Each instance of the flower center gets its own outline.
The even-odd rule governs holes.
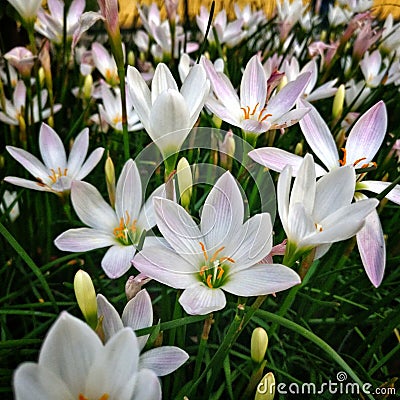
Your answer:
[[[122,122],[122,116],[119,114],[117,114],[113,119],[112,121],[116,126],[117,124]]]
[[[210,288],[217,288],[222,286],[225,281],[227,277],[227,273],[230,267],[226,262],[235,263],[233,259],[229,257],[220,257],[220,253],[226,248],[223,246],[215,251],[210,258],[208,254],[204,244],[201,242],[199,242],[204,256],[204,264],[201,266],[199,274],[200,281],[202,282]]]
[[[136,224],[137,220],[135,219],[131,221],[131,218],[128,212],[126,210],[126,217],[121,217],[119,222],[119,226],[113,229],[113,233],[117,240],[124,245],[132,245],[136,244],[139,235],[137,231]]]
[[[252,110],[251,110],[249,106],[243,107],[241,107],[242,112],[243,110],[244,115],[244,119],[256,119],[256,114],[258,113],[257,121],[259,122],[263,122],[269,117],[273,115],[271,114],[265,114],[265,113],[267,109],[263,108],[259,111],[258,112],[259,107],[259,103],[258,102]]]
[[[109,394],[105,393],[97,400],[108,400],[109,398]],[[78,400],[89,400],[89,398],[88,398],[82,394],[80,393],[78,397]]]
[[[52,168],[50,170],[52,174],[50,175],[49,176],[53,184],[56,183],[59,178],[63,176],[67,176],[68,168],[66,168],[62,171],[60,167],[58,167],[57,170]]]
[[[322,232],[323,230],[322,224],[321,226],[319,223],[316,223],[314,224],[316,229],[318,232]]]

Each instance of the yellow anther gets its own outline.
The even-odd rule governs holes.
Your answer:
[[[219,271],[217,277],[217,279],[221,279],[221,278],[223,275],[225,271],[224,270],[222,267],[218,267],[217,270]]]
[[[213,288],[213,286],[211,282],[212,276],[210,273],[207,277],[207,278],[206,282],[209,288]]]
[[[204,265],[204,266],[201,267],[200,272],[200,276],[203,276],[205,272],[208,268],[208,267]]]
[[[347,152],[345,148],[341,148],[341,149],[343,152],[343,159],[340,160],[339,158],[339,161],[340,165],[342,166],[346,165],[346,160]]]
[[[233,259],[230,257],[223,257],[219,259],[220,263],[223,263],[224,261],[228,261],[232,263],[235,263],[234,259]]]

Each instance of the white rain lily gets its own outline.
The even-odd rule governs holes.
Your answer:
[[[37,14],[42,2],[42,0],[28,0],[30,1],[22,0],[8,0],[8,1],[17,11],[25,22],[34,21],[37,15]]]
[[[232,47],[240,43],[247,35],[246,31],[242,30],[244,21],[241,17],[232,22],[228,22],[226,10],[222,9],[213,19],[212,26],[215,30],[217,34],[219,44],[225,44],[230,47]],[[210,17],[208,9],[201,5],[200,14],[196,18],[197,24],[204,38],[206,33],[208,22]],[[216,44],[216,40],[214,36],[213,29],[210,29],[207,39],[211,44]]]
[[[353,166],[357,168],[362,168],[371,164],[385,137],[387,126],[387,114],[385,105],[381,100],[361,116],[350,131],[343,152],[343,156],[341,160],[334,139],[327,125],[315,108],[308,104],[310,111],[300,122],[300,126],[309,146],[329,171],[337,170],[341,166]],[[366,220],[365,226],[357,235],[358,248],[367,274],[376,288],[382,282],[386,261],[381,249],[385,247],[383,233],[380,225],[376,222],[379,218],[377,213],[375,209]],[[290,165],[293,176],[297,175],[303,158],[280,149],[270,147],[252,150],[249,155],[253,160],[273,170],[281,172],[286,165]],[[353,188],[353,195],[355,190],[368,190],[379,194],[391,184],[387,182],[360,181]],[[385,196],[400,205],[400,186],[398,185]],[[371,246],[371,239],[362,239],[370,236],[364,232],[375,231],[374,237],[376,241],[376,246]],[[326,170],[315,163],[316,176],[326,175]],[[355,199],[361,198],[356,194]]]
[[[0,121],[10,125],[19,126],[23,120],[24,122],[25,115],[24,111],[26,106],[26,87],[23,81],[18,81],[14,89],[12,101],[5,99],[5,109],[0,112]],[[40,121],[40,108],[42,119],[47,119],[51,114],[50,108],[44,108],[47,101],[48,93],[45,89],[41,91],[40,102],[41,100],[41,105],[39,109],[39,102],[37,94],[32,98],[32,107],[33,121],[31,121],[31,113],[28,111],[29,124]],[[61,104],[56,104],[52,107],[54,113],[58,112],[61,108]]]
[[[356,234],[364,225],[366,217],[372,212],[379,203],[377,199],[365,199],[352,204],[356,180],[355,169],[350,165],[331,171],[317,181],[313,158],[309,153],[304,159],[297,173],[292,189],[290,190],[292,175],[291,167],[287,165],[280,175],[277,188],[278,208],[279,215],[288,240],[286,247],[285,259],[289,265],[293,264],[299,257],[320,245],[329,245],[336,242],[348,239]]]
[[[117,131],[122,132],[122,117],[121,94],[119,89],[115,89],[114,94],[112,88],[111,90],[103,80],[100,85],[100,94],[102,102],[99,106],[99,114],[102,121],[106,121],[108,125]],[[127,96],[127,105],[126,103],[127,113],[128,131],[137,131],[143,128],[142,124],[139,122],[139,118],[133,107],[129,96]]]
[[[355,111],[359,109],[363,105],[370,94],[372,90],[368,87],[366,87],[366,82],[362,80],[356,83],[354,79],[350,79],[346,85],[345,100],[347,107],[351,107],[351,111]]]
[[[89,227],[71,229],[63,233],[56,238],[54,243],[60,250],[78,252],[86,251],[106,247],[110,247],[100,263],[109,278],[117,278],[123,275],[131,266],[131,261],[136,251],[136,247],[140,244],[142,237],[155,223],[152,213],[152,196],[163,194],[164,184],[157,189],[146,203],[142,207],[142,188],[139,171],[135,163],[130,159],[125,163],[117,183],[115,198],[115,210],[108,204],[94,186],[85,182],[73,182],[71,190],[71,198],[74,209],[81,221]],[[146,238],[145,245],[147,241],[152,238]]]
[[[145,289],[142,289],[125,305],[121,318],[116,310],[106,298],[102,294],[97,294],[98,318],[102,318],[102,330],[104,334],[105,341],[108,342],[114,335],[125,327],[129,327],[134,331],[144,328],[151,327],[153,323],[153,310],[150,296]],[[170,374],[181,366],[190,358],[186,352],[175,346],[161,346],[149,350],[140,355],[139,362],[139,369],[148,369],[153,371],[158,376],[164,376]],[[149,335],[137,337],[140,352],[142,351],[148,339]]]
[[[24,47],[17,46],[19,47],[15,47],[4,55],[4,57],[8,62],[11,65],[18,70],[22,77],[27,78],[31,77],[31,71],[34,65],[36,57],[31,51]]]
[[[179,91],[176,83],[168,67],[161,62],[157,67],[152,81],[151,92],[139,71],[132,66],[128,66],[127,81],[132,103],[144,127],[151,138],[163,154],[165,158],[178,151],[196,122],[203,107],[205,100],[209,93],[210,85],[202,65],[197,65],[192,68]]]
[[[379,50],[376,50],[370,54],[368,51],[365,53],[363,58],[360,63],[360,67],[364,77],[367,86],[374,88],[378,87],[381,83],[384,76],[386,72],[386,68],[381,71],[382,62],[382,58]]]
[[[13,385],[16,400],[62,399],[67,400],[85,400],[89,399],[104,400],[154,400],[161,399],[161,388],[160,383],[155,373],[148,369],[139,369],[139,348],[137,339],[133,331],[127,328],[121,330],[109,341],[104,346],[96,333],[87,324],[63,311],[47,334],[40,351],[38,363],[27,362],[20,365],[15,372],[13,379]]]
[[[267,78],[258,56],[254,55],[246,66],[241,83],[239,98],[228,77],[222,73],[218,73],[212,63],[202,56],[202,62],[209,78],[216,98],[208,97],[207,106],[216,116],[232,125],[242,128],[246,132],[258,135],[271,129],[278,129],[290,126],[297,122],[308,112],[308,108],[299,108],[291,110],[308,85],[310,73],[301,74],[295,81],[289,83],[276,95],[270,98],[267,104]]]
[[[23,178],[8,176],[4,180],[15,185],[35,190],[51,192],[61,195],[65,194],[69,192],[73,181],[78,181],[86,177],[98,163],[103,155],[104,149],[100,147],[93,151],[85,162],[89,144],[89,131],[87,127],[77,136],[71,149],[68,161],[63,143],[55,131],[49,126],[43,123],[40,129],[39,136],[39,147],[43,162],[25,150],[11,146],[6,146],[7,150],[13,158],[17,160],[37,181],[31,181]]]
[[[290,62],[287,60],[284,61],[283,67],[283,71],[287,78],[288,82],[294,81],[303,73],[308,72],[311,74],[309,83],[306,87],[302,96],[305,99],[310,102],[331,97],[335,95],[337,88],[333,86],[337,83],[337,79],[332,80],[325,83],[319,87],[315,88],[318,78],[318,68],[317,63],[315,59],[313,59],[306,64],[304,66],[301,70],[297,58],[293,57]]]
[[[104,46],[99,43],[95,42],[91,46],[92,52],[92,59],[94,64],[97,69],[102,75],[106,81],[109,85],[114,86],[118,85],[119,81],[118,72],[116,62],[113,56],[108,52]]]
[[[48,0],[47,2],[49,13],[42,8],[39,9],[35,26],[35,30],[47,38],[52,42],[59,44],[62,43],[64,31],[64,9],[65,5],[63,1],[59,0]],[[66,17],[66,35],[69,41],[71,40],[74,33],[79,28],[79,21],[85,8],[85,0],[73,0],[68,10]]]
[[[200,227],[197,225],[183,207],[167,199],[155,198],[154,203],[157,225],[164,238],[170,246],[166,246],[161,243],[145,248],[134,257],[133,264],[141,273],[162,283],[177,289],[184,289],[179,301],[188,314],[206,314],[224,308],[226,304],[225,291],[238,296],[253,296],[264,295],[284,290],[300,283],[300,277],[291,269],[279,264],[265,264],[259,263],[272,249],[272,225],[269,213],[257,214],[244,223],[244,204],[238,185],[230,173],[226,172],[218,180],[207,197],[201,215]]]

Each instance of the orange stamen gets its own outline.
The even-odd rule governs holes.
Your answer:
[[[236,263],[235,262],[232,258],[228,257],[223,257],[220,259],[220,263],[223,263],[224,261],[228,261],[232,263]]]
[[[272,116],[272,114],[266,114],[264,117],[263,115],[266,110],[266,108],[263,108],[260,113],[258,119],[259,122],[261,122],[265,121],[268,117]]]
[[[109,394],[106,393],[102,395],[98,400],[108,400],[109,398]],[[79,394],[78,399],[79,400],[90,400],[87,397],[82,394]]]
[[[259,103],[257,103],[254,108],[250,115],[254,115],[255,114],[257,109],[259,105]]]
[[[207,252],[205,246],[202,242],[199,242],[200,245],[206,262],[207,260],[208,262],[208,257]]]
[[[212,276],[211,274],[207,276],[207,280],[206,282],[209,288],[213,288],[211,281],[212,277]]]
[[[219,271],[217,277],[217,279],[220,279],[223,275],[225,271],[224,270],[222,267],[218,267],[217,270]]]
[[[340,165],[342,166],[346,165],[346,161],[347,151],[345,148],[341,148],[341,149],[343,152],[343,159],[341,160],[339,160]]]
[[[210,260],[210,262],[214,262],[216,260],[219,253],[224,250],[225,246],[223,246],[220,248],[215,252]]]
[[[364,158],[361,158],[357,160],[353,163],[353,166],[355,166],[360,162],[366,159],[366,157],[362,157]],[[365,164],[363,165],[367,165],[369,164]]]
[[[208,267],[204,265],[204,266],[201,267],[200,272],[200,276],[203,276],[205,272],[208,268]]]

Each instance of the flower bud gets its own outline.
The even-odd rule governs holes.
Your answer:
[[[257,363],[261,363],[264,359],[268,344],[268,336],[266,331],[262,327],[258,327],[253,330],[251,341],[251,357],[253,361]]]
[[[230,157],[233,157],[235,153],[235,141],[233,133],[230,129],[226,134],[224,139],[223,142],[219,141],[218,145],[220,153],[219,152],[220,158],[220,162],[222,167],[227,169],[231,169],[232,165],[232,158]]]
[[[129,51],[127,57],[127,61],[128,65],[134,66],[135,64],[135,55],[133,51]]]
[[[92,90],[93,84],[93,78],[91,74],[89,74],[85,76],[85,78],[82,92],[84,97],[84,98],[89,100],[91,97]]]
[[[40,67],[38,71],[38,75],[40,87],[43,88],[45,85],[45,71],[43,67]]]
[[[76,298],[80,309],[87,323],[94,329],[96,329],[97,323],[97,303],[95,290],[91,279],[88,273],[80,269],[75,275],[74,282],[74,289]]]
[[[105,169],[106,181],[107,189],[111,206],[114,208],[115,202],[116,185],[115,170],[113,162],[110,156],[108,156],[105,163]]]
[[[296,155],[302,156],[303,154],[303,144],[302,142],[298,142],[296,145],[295,150],[296,151],[294,151]]]
[[[278,86],[277,87],[277,92],[278,92],[284,88],[287,84],[288,83],[288,79],[287,79],[286,75],[282,77]]]
[[[337,90],[337,91],[334,98],[332,110],[332,115],[334,120],[335,120],[341,117],[343,111],[343,107],[345,98],[345,87],[342,83]]]
[[[275,378],[272,372],[268,372],[262,379],[258,385],[257,388],[256,394],[254,400],[273,400],[275,392]]]
[[[189,208],[192,192],[193,180],[190,166],[186,158],[182,157],[179,161],[177,165],[177,174],[176,174],[178,185],[180,195],[181,205],[185,208]]]

